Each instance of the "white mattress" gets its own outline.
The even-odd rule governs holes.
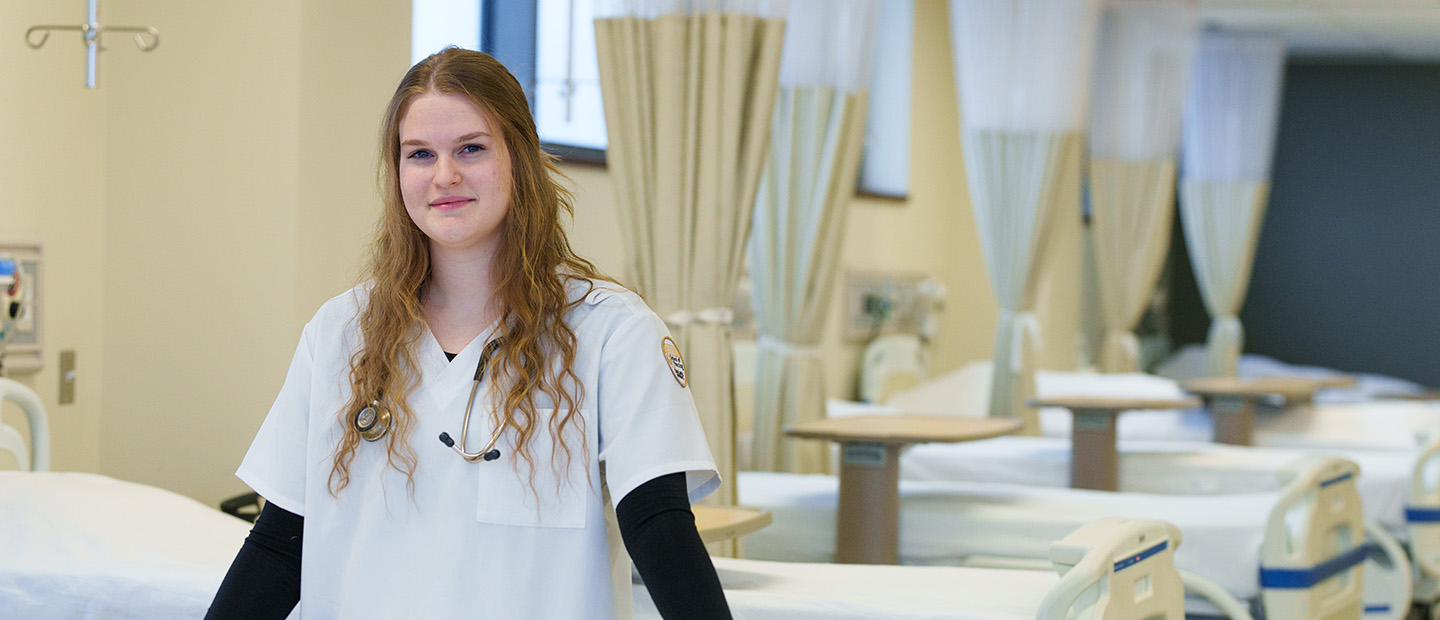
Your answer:
[[[203,617],[224,575],[249,530],[250,524],[163,489],[82,473],[0,472],[0,617],[29,620],[70,619],[143,620]]]
[[[881,618],[900,620],[942,619],[969,620],[1034,620],[1043,596],[1060,580],[1054,572],[943,567],[872,566],[770,562],[741,559],[713,558],[735,620],[855,620]],[[634,586],[635,619],[642,620],[656,619],[660,617],[643,585]]]
[[[1312,452],[1298,449],[1236,447],[1211,443],[1132,440],[1123,440],[1117,445],[1120,453],[1119,490],[1123,492],[1198,495],[1238,493],[1277,492],[1282,488],[1275,472]],[[923,444],[910,447],[901,457],[901,478],[907,480],[928,481],[991,482],[1068,488],[1070,471],[1070,440],[1046,437],[1003,437],[989,440],[957,444]],[[1355,461],[1362,471],[1357,486],[1368,515],[1399,536],[1405,533],[1404,512],[1416,450],[1387,451],[1333,451],[1328,453]]]
[[[959,564],[972,555],[1046,559],[1049,545],[1085,523],[1109,515],[1165,520],[1180,527],[1185,540],[1176,553],[1176,567],[1208,577],[1239,599],[1253,599],[1258,593],[1259,551],[1266,519],[1277,493],[1234,494],[1215,497],[1119,493],[982,483],[904,481],[901,485],[900,552],[903,564]],[[745,537],[745,554],[752,559],[827,563],[833,559],[838,480],[829,476],[741,472],[737,478],[741,505],[772,510],[773,525]]]

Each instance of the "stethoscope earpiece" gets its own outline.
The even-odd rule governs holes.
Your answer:
[[[469,461],[481,460],[486,461],[492,461],[498,459],[501,454],[500,450],[492,448],[487,451],[476,454],[471,454],[463,452],[456,448],[454,441],[447,432],[442,432],[439,436],[439,440],[446,446],[456,450]],[[496,442],[492,441],[491,446]]]

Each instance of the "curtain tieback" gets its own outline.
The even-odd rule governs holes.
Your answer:
[[[1041,346],[1040,342],[1041,334],[1039,320],[1033,313],[1023,311],[1013,314],[1014,327],[1011,343],[1010,371],[1017,374],[1022,371],[1025,351],[1025,343],[1027,336],[1034,342],[1037,348]]]
[[[757,347],[785,356],[792,357],[822,358],[822,351],[820,347],[798,345],[760,333],[757,337]]]
[[[673,328],[683,327],[698,323],[710,325],[730,325],[733,321],[733,310],[727,307],[706,308],[698,311],[680,310],[669,313],[663,317],[663,321],[669,326]]]

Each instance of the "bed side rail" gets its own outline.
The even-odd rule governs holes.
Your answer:
[[[1184,588],[1172,557],[1182,538],[1177,527],[1164,521],[1107,517],[1086,524],[1050,546],[1049,554],[1053,565],[1062,578],[1041,603],[1038,620],[1184,620]]]
[[[1261,553],[1260,585],[1267,618],[1271,620],[1351,620],[1361,617],[1364,608],[1362,564],[1368,554],[1361,501],[1356,486],[1359,469],[1355,463],[1344,459],[1314,456],[1302,459],[1284,469],[1280,476],[1288,483],[1268,517]]]
[[[1440,578],[1440,437],[1430,440],[1419,453],[1413,466],[1406,515],[1408,524],[1410,549],[1415,563],[1425,577]]]

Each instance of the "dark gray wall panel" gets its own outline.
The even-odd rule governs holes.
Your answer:
[[[1269,209],[1259,244],[1248,300],[1241,316],[1247,331],[1246,349],[1286,361],[1389,374],[1435,386],[1440,385],[1440,65],[1339,65],[1291,64],[1287,72]]]

